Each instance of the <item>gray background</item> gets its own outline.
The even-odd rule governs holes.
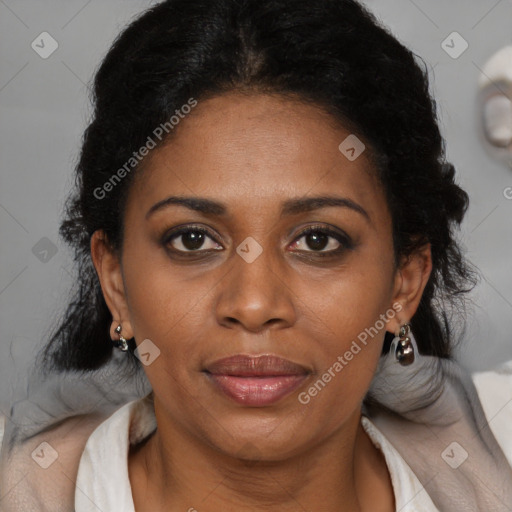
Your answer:
[[[14,386],[24,381],[28,366],[44,341],[48,328],[64,307],[72,277],[71,253],[58,238],[58,226],[64,200],[72,184],[72,171],[78,156],[81,135],[86,126],[90,110],[87,85],[114,37],[128,21],[154,2],[138,0],[0,0],[0,162],[1,168],[0,205],[0,412],[7,412],[8,399]],[[430,67],[433,91],[438,101],[441,129],[447,141],[448,156],[458,169],[458,181],[470,194],[471,204],[460,236],[471,261],[479,267],[483,279],[472,295],[473,301],[464,341],[458,352],[459,359],[471,370],[487,369],[512,358],[512,201],[505,198],[503,190],[512,185],[512,170],[493,161],[483,148],[479,136],[476,98],[479,70],[494,52],[511,42],[512,1],[508,0],[367,0],[367,4],[391,29],[398,38],[424,58]],[[469,44],[468,50],[455,60],[442,50],[441,43],[453,31],[459,32]],[[60,46],[48,59],[42,59],[31,47],[31,43],[44,31],[48,31]]]

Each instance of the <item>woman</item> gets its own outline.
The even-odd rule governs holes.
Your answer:
[[[47,373],[74,372],[73,390],[58,388],[59,404],[45,428],[24,436],[7,427],[9,443],[3,446],[3,482],[5,510],[234,511],[400,511],[511,510],[512,470],[504,452],[505,432],[492,433],[471,379],[450,357],[463,293],[470,290],[476,280],[455,239],[454,232],[463,219],[469,197],[455,182],[453,166],[446,162],[426,75],[412,55],[355,1],[167,0],[151,8],[122,32],[95,75],[95,113],[85,133],[77,174],[77,188],[60,231],[75,250],[80,273],[79,290],[42,356]],[[103,383],[113,395],[143,371],[151,387],[144,396],[109,411],[81,380],[111,362],[113,369]]]

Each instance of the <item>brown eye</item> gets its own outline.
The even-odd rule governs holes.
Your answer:
[[[168,234],[164,237],[163,244],[174,251],[181,252],[194,252],[216,250],[222,249],[213,237],[209,235],[209,232],[203,228],[195,227],[183,227]]]
[[[310,227],[300,233],[299,237],[294,240],[292,247],[301,251],[308,252],[329,253],[337,253],[341,252],[345,249],[353,248],[353,244],[348,236],[330,229],[323,227]]]

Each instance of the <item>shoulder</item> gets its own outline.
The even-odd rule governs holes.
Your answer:
[[[76,482],[77,489],[81,491],[76,494],[76,510],[89,510],[89,505],[92,500],[101,510],[121,510],[128,511],[134,509],[132,493],[129,483],[129,474],[128,461],[130,446],[136,444],[150,434],[153,429],[154,412],[151,408],[151,402],[145,398],[127,403],[120,408],[97,428],[88,440],[81,459]],[[113,483],[105,490],[105,482],[111,479],[113,475],[117,475],[117,481]]]
[[[492,432],[500,445],[511,466],[512,466],[512,359],[496,368],[491,370],[472,373],[472,378],[476,388],[483,409]]]
[[[41,432],[14,446],[11,452],[7,450],[5,434],[7,418],[3,417],[0,423],[4,424],[1,429],[2,437],[0,449],[0,488],[10,490],[6,497],[7,503],[1,502],[6,511],[24,510],[28,511],[47,510],[48,498],[57,500],[51,505],[53,510],[66,510],[64,503],[74,503],[75,483],[81,456],[88,438],[95,429],[106,417],[101,414],[86,414],[68,418],[58,424]]]

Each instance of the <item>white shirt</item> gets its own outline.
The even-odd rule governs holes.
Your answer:
[[[96,428],[88,440],[79,465],[75,497],[76,512],[93,512],[104,511],[135,512],[129,480],[127,463],[130,444],[136,444],[129,440],[134,437],[141,439],[152,433],[154,424],[150,419],[151,410],[144,398],[127,403]],[[396,507],[401,512],[429,512],[438,511],[410,468],[383,435],[367,417],[362,416],[361,424],[375,445],[383,452],[390,474],[395,493]],[[149,420],[144,423],[144,418]]]
[[[80,461],[75,497],[76,512],[93,512],[104,511],[135,512],[129,479],[127,461],[130,444],[135,444],[153,432],[156,425],[152,405],[144,399],[126,403],[96,429],[89,438]],[[497,371],[475,373],[473,379],[486,415],[490,422],[491,429],[511,465],[512,461],[512,381],[512,360]],[[390,474],[395,496],[396,510],[402,512],[439,512],[424,488],[409,466],[385,437],[367,417],[361,416],[361,424],[376,447],[383,453]]]
[[[130,444],[137,444],[154,431],[156,426],[152,402],[145,398],[129,402],[121,407],[99,425],[89,437],[80,459],[75,490],[75,512],[135,512],[128,472],[128,454]],[[512,467],[512,360],[495,371],[483,372],[473,374],[473,379],[492,431]],[[438,510],[412,470],[393,446],[369,418],[362,416],[361,421],[363,427],[376,447],[382,451],[390,474],[394,492],[397,512],[434,512]],[[0,444],[3,436],[3,418],[0,416]]]

